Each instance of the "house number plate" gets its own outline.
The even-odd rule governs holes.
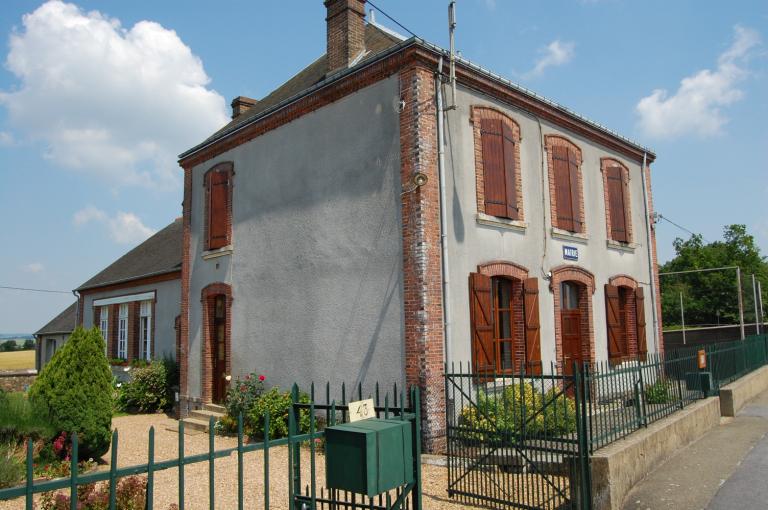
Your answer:
[[[375,417],[376,416],[373,399],[363,400],[354,402],[350,402],[349,407],[350,422],[354,422]]]

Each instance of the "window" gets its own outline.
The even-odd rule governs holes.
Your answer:
[[[109,352],[108,351],[109,333],[109,306],[101,306],[99,316],[99,328],[102,336],[105,342],[105,353]]]
[[[630,205],[628,188],[629,170],[614,159],[604,158],[601,160],[605,193],[606,221],[608,238],[614,241],[625,243],[631,242],[631,228]]]
[[[139,331],[140,335],[140,358],[148,361],[151,360],[152,348],[151,344],[152,340],[152,301],[141,301],[140,306]]]
[[[473,272],[470,276],[471,297],[472,345],[474,371],[479,372],[512,372],[541,373],[539,308],[538,303],[538,280],[534,278],[520,280],[503,276],[491,277]]]
[[[605,284],[608,356],[609,360],[615,364],[637,356],[644,360],[647,353],[646,328],[643,289],[639,287],[635,289],[628,287]]]
[[[577,283],[570,281],[566,281],[561,283],[561,310],[575,310],[579,309],[579,299],[580,289]]]
[[[556,227],[572,232],[581,232],[579,207],[578,166],[575,152],[563,146],[554,146],[552,155],[554,168],[555,192],[557,217],[556,222]]]
[[[503,113],[487,107],[472,107],[472,120],[475,132],[476,177],[478,200],[478,212],[488,215],[513,220],[523,221],[522,200],[521,194],[519,145],[520,133],[519,126]]]
[[[233,172],[231,163],[223,163],[214,167],[205,174],[206,202],[206,249],[210,250],[222,248],[231,244],[232,180]]]
[[[124,303],[119,305],[118,324],[118,337],[117,356],[118,358],[127,359],[127,335],[128,313],[128,304]]]

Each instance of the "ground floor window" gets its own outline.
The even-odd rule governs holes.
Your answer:
[[[151,360],[152,350],[152,301],[142,301],[140,304],[139,331],[140,337],[140,358],[148,361]]]
[[[605,289],[608,357],[611,364],[618,364],[637,357],[644,358],[647,352],[644,301],[644,293],[642,288],[636,288],[606,284]]]
[[[99,327],[102,337],[105,342],[105,354],[108,353],[109,333],[109,306],[100,306],[99,309]]]
[[[118,322],[118,331],[117,354],[117,358],[127,359],[127,337],[128,315],[128,304],[124,303],[119,305]]]

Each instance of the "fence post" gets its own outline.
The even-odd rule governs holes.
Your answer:
[[[414,424],[414,447],[415,477],[415,483],[413,495],[413,510],[420,510],[423,508],[422,503],[422,483],[421,460],[422,447],[421,440],[421,417],[420,390],[418,387],[411,387],[411,404],[414,410],[415,415]],[[403,416],[401,413],[401,420]]]
[[[184,420],[179,420],[178,431],[179,436],[178,443],[178,452],[179,457],[178,462],[178,485],[179,507],[180,510],[184,510],[185,500],[184,495],[185,491],[184,484],[184,427]]]
[[[34,477],[33,470],[33,442],[31,438],[27,440],[27,451],[26,474],[26,510],[33,510],[33,481]]]
[[[154,475],[154,441],[155,433],[154,426],[149,428],[148,460],[147,475],[146,498],[146,510],[152,510],[153,508]]]
[[[243,502],[244,495],[243,484],[244,469],[243,458],[243,414],[238,412],[237,431],[237,449],[238,457],[237,461],[238,465],[238,510],[243,510],[244,503]]]
[[[72,448],[70,460],[70,510],[77,510],[78,503],[77,496],[78,461],[78,436],[75,431],[72,435]],[[113,445],[113,457],[116,457],[116,453],[117,449],[116,445]]]
[[[580,510],[591,510],[591,472],[589,454],[590,444],[591,442],[588,437],[589,432],[586,425],[587,421],[586,392],[585,377],[582,376],[582,370],[577,362],[573,362],[573,382],[575,387],[575,391],[577,415],[577,453],[576,472],[575,474],[578,478],[578,500],[575,502]]]
[[[645,408],[645,390],[644,385],[643,368],[638,361],[639,379],[639,392],[636,386],[636,411],[638,414],[639,423],[638,421],[638,429],[640,426],[647,427],[647,424]]]

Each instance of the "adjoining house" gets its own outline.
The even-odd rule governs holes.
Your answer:
[[[115,364],[129,363],[135,360],[151,360],[165,357],[176,358],[177,338],[177,322],[180,311],[182,222],[179,218],[124,255],[76,289],[79,295],[78,318],[77,322],[87,328],[94,326],[99,327],[106,341],[107,355]]]
[[[574,362],[621,361],[661,349],[655,234],[653,230],[650,167],[656,156],[650,150],[464,59],[456,59],[455,95],[448,80],[449,52],[415,37],[407,39],[365,19],[365,0],[326,0],[327,52],[263,99],[235,98],[231,123],[180,156],[184,177],[180,344],[182,413],[224,398],[228,379],[256,370],[266,372],[272,383],[362,383],[368,393],[374,380],[420,385],[423,393],[425,448],[438,451],[444,447],[445,419],[444,364],[461,363],[476,370],[504,372],[570,372]]]
[[[55,353],[68,339],[77,324],[77,301],[75,301],[34,334],[36,341],[36,348],[35,367],[38,372],[47,364]]]

